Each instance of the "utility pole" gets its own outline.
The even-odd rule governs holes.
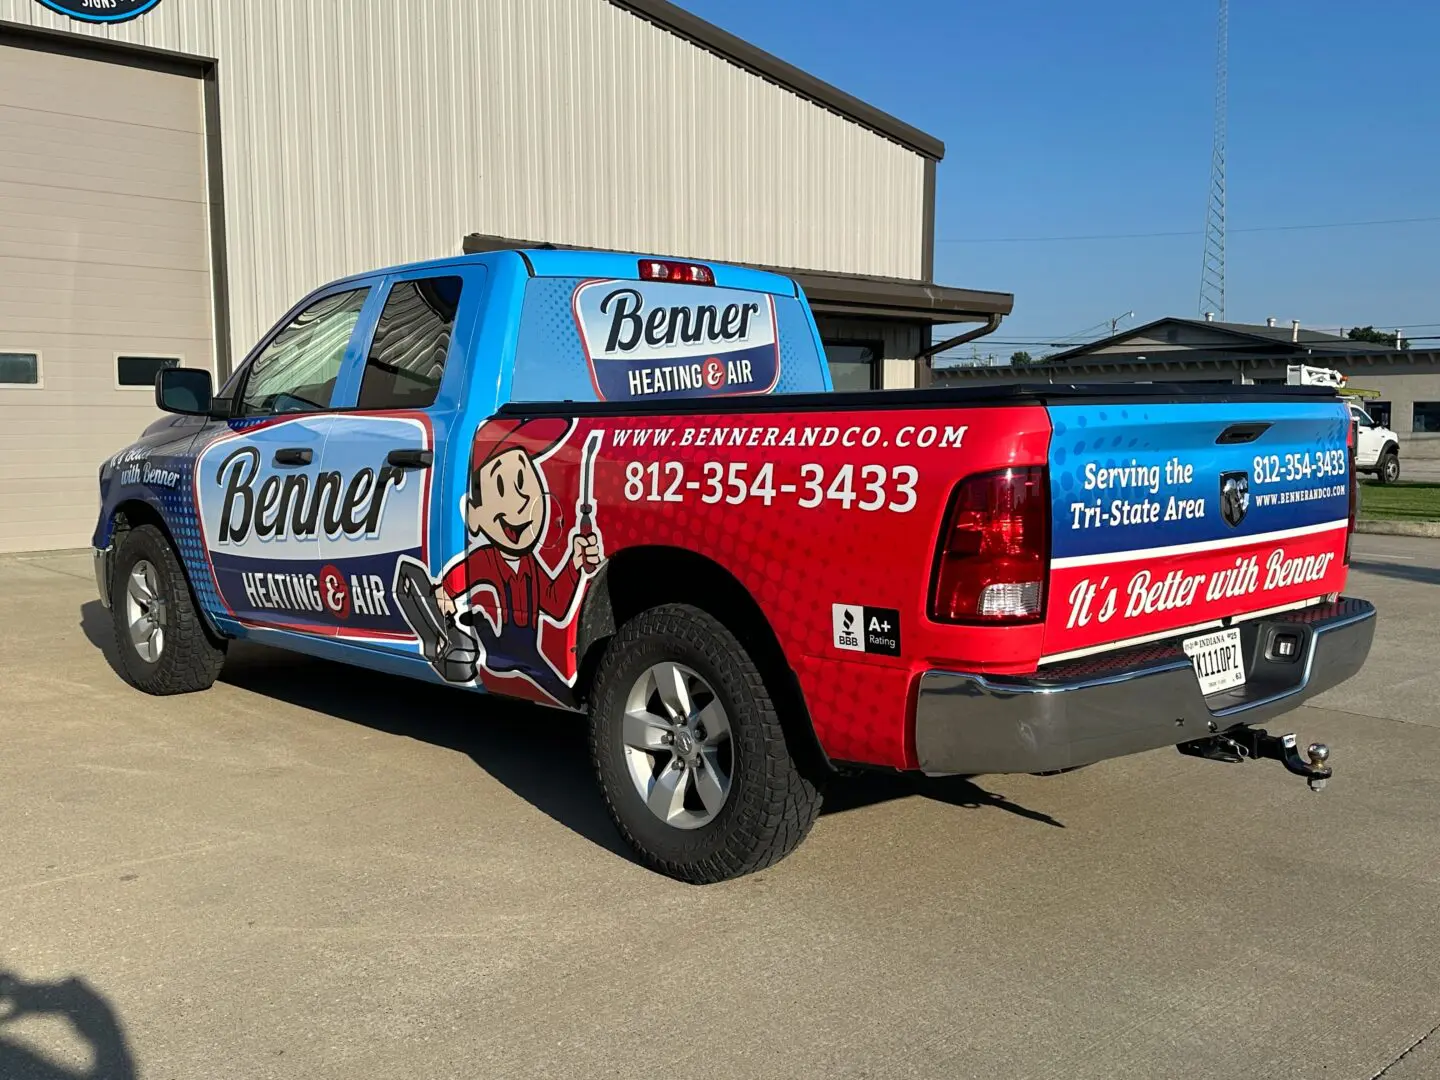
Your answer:
[[[1202,317],[1208,312],[1215,312],[1218,319],[1225,320],[1226,159],[1228,56],[1228,0],[1219,0],[1213,142],[1199,303],[1199,312]]]

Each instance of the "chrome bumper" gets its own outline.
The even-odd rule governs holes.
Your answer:
[[[1032,675],[1011,678],[932,670],[921,677],[915,720],[915,742],[921,770],[930,773],[1048,772],[1198,739],[1233,726],[1260,724],[1355,675],[1368,655],[1374,634],[1375,608],[1367,601],[1344,597],[1336,602],[1238,624],[1248,679],[1243,687],[1205,697],[1181,646],[1182,637],[1052,666]],[[1274,659],[1270,643],[1280,633],[1297,634],[1301,646],[1292,660]]]
[[[100,602],[106,609],[110,607],[112,560],[113,547],[108,547],[103,549],[97,548],[92,549],[93,565]]]

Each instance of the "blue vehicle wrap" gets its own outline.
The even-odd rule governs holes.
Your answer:
[[[1163,542],[1166,546],[1225,541],[1345,520],[1348,514],[1347,415],[1345,405],[1331,399],[1298,399],[1279,412],[1271,402],[1050,405],[1052,428],[1050,467],[1054,558],[1067,558],[1151,547]],[[1221,502],[1227,487],[1229,502],[1242,509],[1240,521],[1227,522]],[[1247,441],[1216,442],[1228,428]]]
[[[778,275],[710,263],[716,285],[699,287],[638,280],[637,258],[591,251],[499,252],[401,267],[333,282],[304,298],[283,316],[216,393],[231,400],[242,392],[246,367],[304,310],[327,297],[367,290],[325,409],[211,420],[170,416],[157,421],[136,444],[112,457],[100,470],[101,510],[93,540],[96,549],[110,548],[118,510],[132,519],[157,516],[173,541],[201,612],[216,632],[340,660],[363,654],[365,665],[442,681],[396,596],[408,567],[433,583],[472,542],[465,521],[469,471],[462,462],[435,461],[428,470],[390,466],[391,451],[436,452],[456,430],[464,446],[506,400],[582,400],[638,398],[631,372],[652,392],[670,375],[653,373],[710,364],[710,385],[660,389],[654,397],[829,390],[828,371],[814,323],[795,283]],[[443,373],[433,406],[416,410],[358,409],[367,351],[392,284],[427,277],[461,278],[463,285]],[[607,294],[622,293],[625,343],[639,345],[633,360],[615,359],[590,333],[617,310],[600,311]],[[648,315],[659,308],[676,321],[669,341],[658,340]]]

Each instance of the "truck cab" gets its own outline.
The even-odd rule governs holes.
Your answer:
[[[1373,419],[1364,407],[1362,399],[1348,398],[1347,402],[1350,416],[1356,427],[1355,468],[1357,472],[1372,476],[1380,483],[1385,484],[1396,482],[1400,476],[1399,443],[1397,434],[1391,429]]]

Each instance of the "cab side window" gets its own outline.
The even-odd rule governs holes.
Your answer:
[[[360,409],[425,409],[435,402],[446,362],[463,283],[459,276],[400,281],[393,284],[377,324],[367,358],[357,403]]]
[[[237,416],[261,416],[329,409],[344,355],[368,293],[367,287],[329,295],[307,307],[276,335],[250,365],[244,384]]]

